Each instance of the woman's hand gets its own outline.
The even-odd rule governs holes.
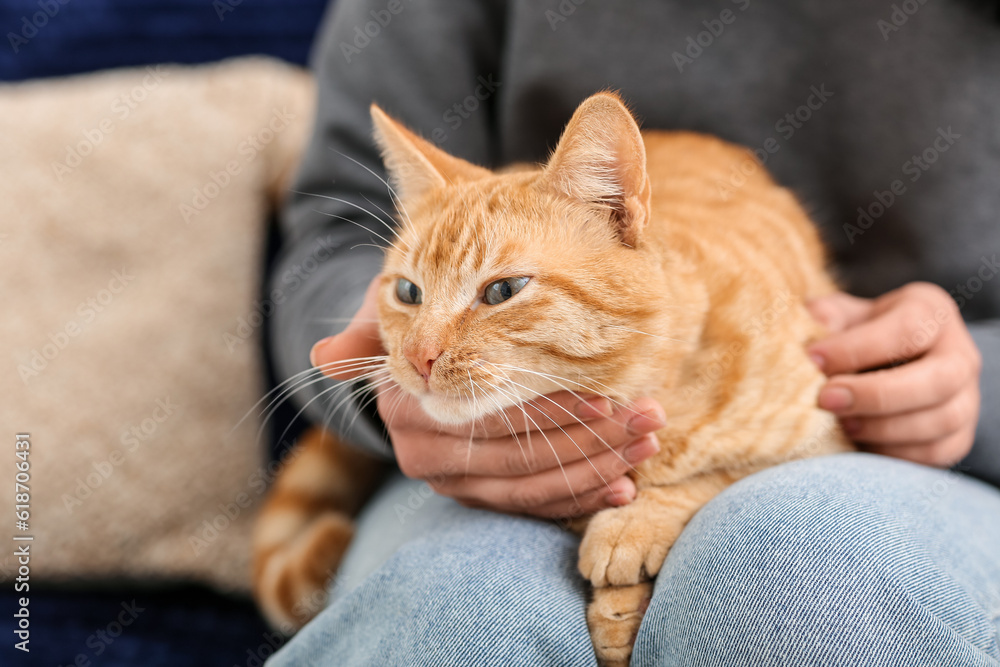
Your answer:
[[[814,300],[807,305],[813,316],[828,327],[830,336],[809,346],[809,354],[830,379],[819,394],[818,405],[836,414],[848,435],[867,450],[930,465],[948,467],[962,459],[972,447],[979,412],[981,356],[949,294],[935,284],[911,283],[873,300],[838,293]]]
[[[378,410],[387,426],[400,469],[408,477],[426,480],[437,493],[454,498],[465,505],[550,518],[573,517],[632,502],[637,489],[625,472],[660,450],[653,432],[664,426],[663,410],[653,399],[640,399],[627,409],[615,408],[606,397],[576,397],[569,392],[558,392],[478,421],[475,425],[442,425],[430,419],[415,400],[394,385],[378,393]],[[376,279],[369,288],[363,305],[343,333],[316,343],[310,361],[319,367],[347,359],[384,354],[377,332]],[[352,376],[344,373],[329,373],[341,381]]]

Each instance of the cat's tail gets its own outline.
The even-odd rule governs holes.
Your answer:
[[[324,608],[327,600],[327,588],[353,535],[353,516],[370,494],[379,479],[381,465],[349,446],[342,445],[335,436],[320,428],[313,428],[305,434],[283,460],[273,485],[256,521],[253,539],[253,583],[255,598],[263,614],[273,626],[286,634],[292,634]]]

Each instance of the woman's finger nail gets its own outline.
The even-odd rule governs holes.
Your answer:
[[[817,352],[810,352],[809,355],[810,360],[821,370],[825,370],[826,360],[825,356]]]
[[[633,499],[623,494],[609,493],[604,497],[604,505],[611,507],[620,507],[629,504]]]
[[[629,504],[634,499],[635,491],[634,484],[624,480],[609,483],[609,492],[604,496],[603,501],[606,506],[617,507]]]
[[[327,337],[314,344],[310,351],[309,359],[312,366],[317,368],[318,364],[318,357],[324,347],[328,344],[332,337]]]
[[[627,446],[623,453],[626,460],[632,464],[637,464],[651,457],[660,451],[659,443],[655,436],[650,434]]]
[[[666,423],[665,414],[661,408],[657,407],[643,411],[629,419],[627,426],[628,431],[633,434],[637,435],[651,432],[664,427]]]
[[[587,419],[602,417],[610,417],[613,413],[613,407],[610,400],[604,397],[595,397],[580,402],[576,405],[575,410],[577,416]]]
[[[854,403],[854,397],[853,392],[845,387],[827,387],[821,390],[818,399],[818,404],[820,408],[833,412],[839,412],[851,408]]]

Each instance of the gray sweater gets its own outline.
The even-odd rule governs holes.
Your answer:
[[[368,105],[373,101],[453,154],[487,166],[545,159],[577,104],[596,90],[618,89],[647,128],[688,129],[711,133],[752,148],[781,183],[795,191],[822,230],[843,284],[854,294],[872,297],[917,279],[937,283],[953,294],[984,356],[983,407],[975,448],[962,466],[974,474],[1000,484],[1000,64],[1000,21],[997,3],[968,0],[901,0],[895,3],[866,0],[508,0],[338,0],[325,18],[313,59],[319,85],[318,118],[295,188],[283,216],[285,244],[271,284],[283,297],[272,320],[273,352],[282,380],[309,367],[308,353],[314,341],[343,329],[381,263],[381,250],[368,246],[386,229],[362,210],[393,212],[385,187],[359,164],[385,175],[372,139]],[[295,396],[315,421],[325,420],[357,445],[391,456],[382,425],[369,409],[361,416],[355,403],[333,405],[342,394],[330,383],[315,383]]]

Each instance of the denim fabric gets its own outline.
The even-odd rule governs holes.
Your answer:
[[[969,478],[874,455],[851,454],[791,463],[759,473],[731,487],[703,509],[685,530],[663,567],[637,640],[632,665],[723,666],[1000,666],[1000,491]],[[585,622],[586,588],[575,571],[577,539],[552,524],[464,508],[428,492],[422,483],[393,478],[361,517],[358,535],[334,588],[334,602],[268,663],[269,667],[300,665],[495,665],[571,666],[595,665]]]

